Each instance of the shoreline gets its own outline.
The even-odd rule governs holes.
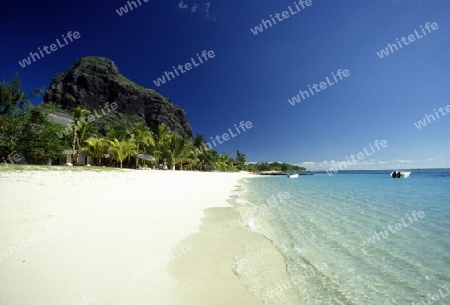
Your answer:
[[[252,208],[243,199],[236,195],[238,191],[234,190],[228,201],[228,207],[215,207],[206,209],[199,232],[192,234],[180,241],[180,245],[185,244],[192,244],[195,250],[177,260],[170,263],[169,268],[171,275],[179,281],[173,294],[181,298],[176,300],[176,304],[280,304],[280,302],[296,302],[298,297],[295,292],[290,291],[286,292],[286,288],[282,288],[290,279],[290,274],[286,271],[287,266],[283,254],[274,246],[272,241],[262,234],[251,229],[246,221],[237,224],[235,220],[242,219],[242,209]],[[240,190],[245,189],[241,179],[237,187]]]
[[[0,171],[0,281],[3,291],[0,297],[0,303],[26,304],[39,302],[49,304],[69,303],[87,297],[99,304],[142,304],[150,301],[160,304],[185,304],[177,280],[169,271],[169,266],[180,263],[193,255],[203,256],[214,247],[195,243],[181,242],[202,230],[202,218],[211,208],[232,209],[227,201],[240,179],[253,176],[245,173],[212,173],[169,171],[101,170],[94,168],[81,171],[59,167],[46,170],[41,168],[24,168],[13,170]],[[52,226],[57,228],[54,233],[45,235],[25,248],[10,251],[19,239],[27,239],[35,233]],[[238,280],[230,268],[229,272],[235,277],[228,283],[240,291],[243,299],[255,299]],[[227,246],[225,239],[217,239],[216,250]],[[16,292],[26,286],[26,292],[19,296]],[[199,269],[193,271],[193,276],[202,273]],[[210,271],[221,272],[220,266]],[[234,292],[228,297],[233,298],[237,296]],[[138,271],[145,272],[135,277]]]

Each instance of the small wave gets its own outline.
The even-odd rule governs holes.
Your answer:
[[[254,218],[250,218],[252,219],[249,219],[247,224],[249,228],[253,231],[256,231],[257,230],[257,226],[255,224]]]

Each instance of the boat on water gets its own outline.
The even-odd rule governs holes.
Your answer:
[[[299,174],[287,174],[287,178],[298,178],[299,176]]]
[[[411,172],[399,171],[394,171],[390,173],[390,177],[393,178],[408,178],[410,176]]]

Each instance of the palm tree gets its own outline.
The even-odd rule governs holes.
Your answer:
[[[97,134],[97,128],[92,125],[88,123],[89,124],[82,125],[80,129],[79,130],[79,136],[77,137],[77,141],[76,145],[77,145],[79,151],[87,151],[88,147],[86,145],[86,140],[90,138],[93,135]]]
[[[172,136],[172,135],[165,124],[160,124],[162,125],[158,125],[156,132],[154,134],[154,147],[153,152],[154,156],[158,159],[158,165],[166,152],[165,147],[164,147],[170,140]]]
[[[120,140],[121,141],[125,140],[126,136],[127,136],[126,131],[120,128],[120,126],[108,126],[109,128],[109,130],[106,136],[106,139],[109,141],[116,139]]]
[[[138,122],[134,124],[131,129],[127,130],[127,132],[134,140],[136,144],[136,149],[137,153],[140,153],[140,147],[154,146],[155,145],[155,141],[153,132],[145,125],[141,122]],[[138,158],[136,158],[136,165],[135,163],[136,169],[138,166]]]
[[[116,139],[114,139],[109,141],[109,151],[112,156],[112,158],[120,163],[120,168],[122,168],[122,164],[125,159],[130,155],[134,153],[136,145],[135,145],[134,141],[120,141]]]
[[[204,136],[200,134],[197,134],[193,141],[192,157],[197,169],[204,169],[205,165],[205,161],[209,158],[207,156],[211,154],[207,152],[211,150],[211,148],[209,148],[207,144]]]
[[[237,150],[236,155],[236,165],[239,170],[241,170],[244,168],[246,161],[247,163],[246,155],[241,153],[239,150]]]
[[[229,154],[222,153],[218,158],[216,162],[213,163],[213,167],[215,170],[224,171],[231,171],[235,170],[235,168],[233,164],[234,162],[233,158],[231,158]]]
[[[209,150],[209,149],[206,144],[206,141],[204,136],[200,134],[197,134],[193,141],[193,143],[194,147],[199,149],[200,152],[203,152],[203,150]],[[207,149],[204,148],[206,147]]]
[[[72,152],[74,155],[75,160],[78,160],[79,154],[79,152],[81,148],[81,143],[83,143],[83,141],[87,139],[86,134],[87,134],[88,129],[85,125],[91,125],[85,120],[81,120],[86,118],[86,116],[90,114],[90,111],[77,106],[77,107],[73,109],[72,113],[73,117],[73,131],[72,148]],[[80,135],[82,135],[86,138],[80,141]],[[79,123],[81,126],[79,131],[78,127]]]
[[[88,146],[87,150],[90,155],[91,155],[98,160],[97,165],[101,166],[101,159],[105,152],[106,148],[107,140],[104,138],[98,138],[96,134],[94,136],[85,141],[86,142]]]
[[[183,168],[183,164],[189,157],[192,151],[193,146],[192,141],[184,138],[176,134],[174,134],[167,143],[167,151],[173,171],[177,163],[180,163],[180,170],[184,169]]]
[[[213,165],[219,158],[217,151],[211,149],[203,153],[202,158],[202,164],[203,170],[210,171],[212,168],[213,170]]]

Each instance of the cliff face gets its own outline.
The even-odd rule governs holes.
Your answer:
[[[98,57],[85,57],[76,61],[66,72],[58,74],[54,77],[48,91],[44,97],[44,101],[62,105],[63,109],[71,110],[77,106],[93,111],[104,107],[107,102],[111,103],[116,102],[118,106],[117,111],[129,114],[138,114],[144,119],[149,127],[154,131],[159,124],[165,123],[171,130],[185,137],[192,137],[192,130],[184,110],[153,90],[142,87],[129,80],[119,73],[118,69],[112,61],[106,58]]]

